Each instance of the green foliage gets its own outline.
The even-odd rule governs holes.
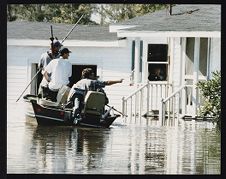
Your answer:
[[[216,122],[219,127],[221,126],[221,85],[221,73],[218,71],[216,71],[212,73],[213,75],[212,79],[207,81],[202,81],[198,82],[197,86],[201,91],[205,99],[203,107],[202,107],[200,112],[203,117],[208,116],[214,117],[213,118],[213,122]]]
[[[44,22],[65,23],[69,23],[72,24],[76,23],[79,18],[80,18],[83,13],[84,15],[80,23],[81,24],[94,24],[96,23],[90,20],[90,19],[92,11],[92,6],[89,4],[11,4],[9,5],[8,6],[7,13],[8,21],[21,20],[33,21]]]
[[[9,4],[7,7],[7,17],[8,21],[22,20],[43,22],[64,23],[68,23],[72,24],[76,23],[79,18],[83,13],[84,15],[79,24],[98,24],[91,20],[91,15],[94,14],[100,17],[101,21],[100,24],[102,25],[115,22],[118,22],[129,19],[146,14],[146,13],[153,12],[160,9],[166,8],[169,5],[165,4]]]

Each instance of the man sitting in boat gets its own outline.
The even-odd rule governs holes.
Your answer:
[[[52,101],[57,102],[56,97],[59,90],[63,85],[68,85],[69,83],[69,77],[71,77],[72,73],[72,64],[67,60],[69,56],[69,53],[71,53],[68,48],[63,48],[60,52],[60,58],[58,58],[53,60],[46,66],[44,74],[45,79],[48,81],[48,94],[47,99],[49,99]],[[51,73],[51,77],[49,77],[48,73]]]
[[[107,85],[112,85],[118,83],[122,83],[123,79],[112,81],[100,81],[95,78],[94,73],[91,68],[85,68],[82,72],[82,79],[72,86],[72,87],[69,93],[67,101],[73,104],[73,117],[74,123],[77,123],[77,121],[81,120],[81,116],[80,116],[82,105],[81,105],[88,90],[104,92],[102,88],[103,88]]]

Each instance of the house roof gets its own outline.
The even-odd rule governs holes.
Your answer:
[[[72,28],[73,24],[52,23],[38,22],[37,22],[15,21],[13,22],[8,22],[7,25],[7,38],[10,39],[34,39],[38,40],[43,39],[49,39],[51,35],[50,30],[50,25],[52,25],[53,29],[53,35],[59,39],[64,39],[65,37]],[[110,33],[109,31],[109,27],[107,26],[91,25],[79,25],[75,27],[75,28],[68,37],[67,39],[74,40],[100,41],[116,41],[117,39],[117,34],[115,33]]]
[[[206,5],[200,4],[188,5],[184,4],[182,5],[177,5],[172,7],[172,15],[169,15],[166,9],[157,11],[153,13],[149,13],[143,16],[133,18],[123,22],[115,24],[111,24],[111,27],[118,26],[118,29],[125,27],[131,27],[126,31],[221,31],[221,5]]]
[[[124,21],[120,23],[112,24],[110,26],[110,32],[108,26],[90,25],[80,25],[76,26],[72,33],[69,35],[68,40],[104,41],[116,41],[117,37],[134,36],[134,34],[128,34],[135,31],[135,36],[142,36],[138,33],[147,33],[143,36],[151,36],[150,32],[154,32],[155,36],[157,32],[167,32],[166,35],[170,35],[168,32],[192,32],[197,31],[201,32],[206,31],[210,32],[221,31],[221,5],[197,5],[199,4],[191,5],[184,5],[177,5],[172,7],[172,15],[167,15],[166,9],[157,11],[153,13],[149,13],[145,15]],[[54,23],[37,22],[16,21],[12,22],[7,22],[7,38],[10,39],[46,39],[46,40],[50,38],[50,25],[52,25],[54,37],[56,37],[59,39],[63,39],[71,29],[74,26],[71,24]],[[118,30],[112,32],[112,27]],[[125,27],[131,27],[124,30]],[[119,31],[119,29],[123,29]]]

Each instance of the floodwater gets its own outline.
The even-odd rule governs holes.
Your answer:
[[[155,125],[155,121],[143,118],[135,119],[130,119],[118,118],[109,129],[78,128],[72,127],[42,127],[28,123],[23,110],[23,102],[16,104],[9,104],[7,114],[7,173],[10,174],[164,174],[221,174],[221,139],[220,132],[217,132],[213,124],[206,122],[199,122],[189,121],[183,122],[178,126],[161,126]]]

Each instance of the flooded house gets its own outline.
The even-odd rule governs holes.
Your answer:
[[[213,71],[221,69],[221,5],[183,5],[172,6],[168,9],[161,10],[125,21],[107,26],[78,25],[62,45],[69,48],[72,52],[69,59],[73,66],[73,71],[71,81],[72,84],[78,81],[80,77],[82,69],[86,67],[91,67],[99,77],[100,80],[114,80],[124,78],[123,84],[117,84],[104,88],[109,98],[110,104],[127,115],[132,116],[139,116],[143,115],[150,116],[157,114],[161,124],[165,118],[177,119],[186,116],[197,117],[199,108],[202,104],[202,98],[196,85],[198,81],[210,79]],[[15,102],[32,78],[37,72],[37,67],[41,54],[49,49],[50,45],[50,24],[53,28],[53,34],[61,41],[66,35],[73,25],[67,24],[53,24],[41,22],[16,22],[7,22],[7,96],[8,102]],[[38,87],[42,76],[38,76],[27,89],[26,93],[37,94]]]

